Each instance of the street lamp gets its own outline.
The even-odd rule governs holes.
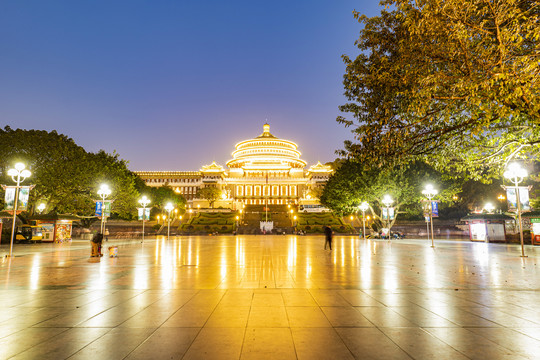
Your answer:
[[[170,219],[171,211],[172,211],[174,207],[173,206],[170,202],[166,204],[165,209],[167,211],[168,215],[168,225],[167,240],[169,240],[170,236]]]
[[[515,163],[511,163],[506,170],[503,175],[506,178],[510,180],[514,183],[516,191],[517,212],[518,216],[520,236],[521,247],[522,253],[521,257],[526,257],[524,251],[524,245],[522,224],[521,215],[521,209],[519,187],[519,183],[523,181],[524,178],[528,175],[526,170],[522,168],[519,164]]]
[[[25,169],[25,165],[22,163],[16,163],[14,168],[8,170],[8,175],[11,176],[13,181],[16,182],[13,218],[12,231],[11,236],[9,257],[12,258],[13,239],[14,241],[16,222],[16,216],[17,212],[20,183],[24,181],[27,177],[31,176],[31,172]]]
[[[98,195],[102,198],[101,215],[101,233],[103,236],[104,232],[104,228],[105,210],[105,200],[111,193],[111,191],[107,184],[102,184],[97,192]]]
[[[367,211],[369,207],[369,204],[366,202],[362,202],[359,207],[362,212],[363,216],[362,215],[363,225],[363,236],[364,240],[366,240],[365,227],[365,211]]]
[[[431,225],[431,236],[432,244],[431,246],[433,249],[434,245],[434,241],[433,224],[433,220],[432,213],[433,215],[432,202],[432,198],[439,192],[430,184],[428,184],[424,190],[422,192],[423,195],[426,196],[429,202],[429,217]],[[428,241],[429,239],[429,233],[428,235]]]
[[[484,206],[484,210],[488,213],[493,213],[495,209],[495,206],[491,203],[486,203]]]
[[[146,208],[149,204],[150,203],[150,199],[147,198],[147,196],[143,195],[141,199],[139,199],[139,202],[143,208],[143,220],[142,241],[140,242],[144,242],[145,228],[146,212]]]
[[[37,208],[37,209],[40,215],[42,213],[46,206],[44,203],[40,203]]]
[[[388,235],[388,239],[390,239],[390,212],[389,210],[394,201],[390,196],[391,195],[385,195],[383,199],[382,198],[382,202],[385,206],[387,210],[387,223]]]

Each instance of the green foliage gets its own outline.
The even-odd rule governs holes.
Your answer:
[[[439,190],[438,200],[449,201],[459,187],[459,183],[449,180],[425,163],[417,162],[388,169],[369,169],[355,161],[345,161],[342,165],[330,178],[325,187],[320,200],[322,204],[340,214],[357,213],[359,205],[364,201],[368,202],[375,221],[382,222],[382,200],[385,195],[390,195],[395,202],[391,205],[395,208],[396,220],[398,214],[421,214],[421,201],[426,198],[421,194],[426,184],[430,183]]]
[[[351,233],[355,231],[350,224],[346,224],[338,217],[332,213],[299,213],[298,216],[297,229],[304,231],[307,233],[322,233],[325,226],[330,226],[335,232],[346,233]]]
[[[230,233],[234,230],[236,213],[209,213],[201,212],[192,217],[191,219],[184,223],[178,229],[183,232],[189,232],[206,233],[211,232]]]
[[[55,131],[50,132],[35,130],[12,129],[6,126],[0,133],[0,170],[2,174],[1,183],[12,184],[12,179],[7,176],[7,169],[12,168],[16,162],[23,162],[32,173],[31,177],[25,180],[24,184],[32,184],[36,186],[30,193],[30,214],[37,202],[43,202],[47,204],[46,212],[70,213],[82,215],[92,215],[94,210],[94,200],[99,199],[97,191],[101,183],[107,183],[113,192],[109,199],[114,200],[112,207],[112,212],[123,218],[130,218],[135,215],[136,201],[138,194],[135,186],[138,177],[128,170],[126,161],[120,159],[117,153],[108,154],[103,151],[96,153],[89,153],[79,146],[70,138]]]
[[[149,207],[156,210],[153,212],[156,214],[163,211],[167,203],[172,203],[174,207],[180,209],[180,214],[184,214],[185,212],[186,199],[182,195],[175,192],[171,187],[167,185],[158,187],[150,187],[145,185],[141,180],[142,184],[139,184],[139,187],[141,194],[146,195],[150,202]]]
[[[220,190],[215,186],[205,186],[207,187],[199,188],[197,191],[196,197],[204,199],[208,201],[209,201],[211,207],[213,207],[214,202],[220,198],[221,196],[221,190]]]
[[[537,158],[540,141],[540,92],[538,50],[540,46],[540,4],[534,0],[385,0],[380,3],[386,7],[379,16],[370,18],[355,12],[354,16],[364,25],[356,44],[361,53],[354,59],[342,56],[347,67],[344,77],[345,94],[350,102],[340,107],[344,115],[337,118],[338,122],[352,128],[356,142],[347,141],[343,154],[375,167],[403,163],[419,159],[428,161],[438,169],[445,168],[478,179],[500,173],[509,159],[519,157]],[[345,118],[345,114],[351,115],[353,119]]]

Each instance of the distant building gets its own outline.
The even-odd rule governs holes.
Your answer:
[[[199,171],[137,171],[136,174],[143,179],[148,186],[170,186],[177,192],[183,195],[192,207],[200,206],[205,208],[207,205],[204,200],[196,198],[197,189],[208,186],[217,186],[222,192],[223,199],[215,204],[215,206],[238,208],[243,205],[260,204],[317,204],[321,188],[325,184],[333,170],[329,166],[318,163],[305,170],[307,163],[301,159],[297,144],[291,141],[280,139],[271,134],[269,125],[265,124],[261,135],[249,140],[242,141],[235,145],[235,149],[232,154],[233,158],[226,163],[227,169],[215,163],[203,166]]]

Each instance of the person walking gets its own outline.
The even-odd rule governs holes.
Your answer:
[[[325,239],[325,244],[324,249],[326,250],[327,245],[328,245],[330,250],[332,250],[332,244],[333,232],[331,228],[332,227],[326,226],[324,227]]]

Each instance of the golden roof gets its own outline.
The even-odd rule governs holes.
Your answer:
[[[266,123],[263,127],[263,133],[255,138],[240,142],[235,145],[235,151],[232,153],[233,159],[227,162],[227,166],[232,168],[269,169],[277,169],[284,170],[292,168],[305,168],[306,162],[299,158],[301,154],[296,143],[288,140],[280,139],[270,133],[270,125]]]
[[[213,161],[212,164],[203,166],[202,167],[200,170],[200,172],[204,173],[211,172],[218,172],[220,173],[225,171],[223,167],[222,166],[215,163],[215,161]]]
[[[324,165],[318,161],[316,165],[312,165],[309,169],[308,172],[311,173],[329,173],[333,171],[333,169],[328,165]]]

